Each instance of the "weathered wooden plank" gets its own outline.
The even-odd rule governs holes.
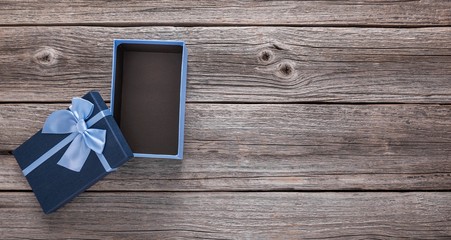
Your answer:
[[[146,159],[135,159],[96,185],[92,190],[155,191],[253,190],[355,190],[359,189],[382,190],[451,190],[451,105],[326,105],[270,104],[187,104],[185,140],[185,159],[181,161]],[[1,104],[0,109],[0,150],[11,150],[39,129],[50,111],[68,107],[64,104]],[[0,157],[0,190],[24,190],[29,189],[13,157],[4,155]]]
[[[0,33],[0,102],[41,101],[68,101],[72,96],[83,95],[87,90],[98,89],[108,100],[110,90],[112,43],[113,38],[182,39],[187,41],[189,52],[187,102],[193,102],[385,102],[434,103],[451,103],[451,28],[413,28],[403,29],[381,28],[374,29],[360,28],[302,28],[280,27],[198,27],[194,28],[154,27],[118,28],[96,27],[2,27]]]
[[[362,169],[351,169],[347,172],[329,168],[319,172],[313,168],[295,169],[288,169],[297,167],[295,162],[284,163],[284,169],[276,165],[279,162],[263,159],[265,169],[261,169],[263,164],[254,168],[251,164],[255,164],[256,161],[244,161],[236,166],[223,166],[227,164],[232,165],[228,159],[222,159],[225,163],[218,163],[222,160],[208,158],[204,161],[200,158],[193,159],[192,154],[187,158],[181,163],[165,160],[158,160],[136,159],[126,164],[116,172],[109,175],[88,190],[96,192],[107,191],[144,191],[148,192],[163,191],[171,192],[224,191],[289,191],[304,190],[311,191],[324,190],[328,191],[341,190],[388,190],[393,191],[416,190],[451,190],[451,175],[449,164],[442,164],[438,167],[446,168],[441,172],[429,172],[421,169],[426,163],[417,163],[418,169],[402,172],[389,172],[375,171],[371,173],[359,173]],[[13,156],[0,155],[0,190],[6,191],[11,190],[31,190]],[[305,160],[301,159],[297,164],[301,166]],[[393,166],[387,159],[387,165]],[[358,173],[349,172],[354,170]]]
[[[47,0],[24,1],[4,0],[0,9],[0,21],[1,25],[46,24],[54,24],[133,25],[275,25],[333,25],[337,26],[350,25],[383,26],[424,26],[451,25],[451,2],[441,0],[413,1],[373,1],[369,0],[357,1],[283,1],[178,1],[95,1],[83,0],[71,1],[67,0],[55,2]]]
[[[451,192],[376,193],[282,193],[252,193],[234,192],[212,193],[85,193],[52,215],[45,216],[41,211],[32,193],[6,192],[0,195],[0,237],[5,238],[27,238],[52,239],[69,238],[100,239],[110,238],[133,239],[178,238],[182,237],[195,238],[233,239],[244,238],[260,239],[325,238],[395,238],[446,239],[451,236],[451,221],[449,217],[451,213]]]

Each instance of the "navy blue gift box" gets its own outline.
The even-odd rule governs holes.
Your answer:
[[[98,92],[90,92],[81,98],[74,99],[70,109],[55,112],[47,119],[46,123],[42,129],[16,149],[13,153],[16,159],[45,213],[51,213],[68,202],[112,171],[133,157],[132,152],[109,110]]]

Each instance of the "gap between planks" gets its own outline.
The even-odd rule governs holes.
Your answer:
[[[269,105],[278,105],[282,104],[287,105],[428,105],[444,106],[451,105],[451,103],[445,103],[423,102],[338,102],[316,101],[290,101],[284,102],[246,101],[187,101],[184,103],[193,104],[223,104],[250,105],[262,104]],[[44,104],[70,104],[72,101],[25,101],[27,100],[19,101],[1,101],[0,99],[0,104]],[[109,104],[111,100],[105,100],[105,103]]]
[[[251,24],[229,23],[185,23],[181,22],[177,23],[159,23],[155,22],[149,23],[144,22],[120,23],[103,23],[94,22],[90,23],[40,23],[32,24],[34,23],[22,24],[6,24],[0,25],[0,27],[109,27],[113,28],[132,27],[201,27],[209,28],[207,27],[291,27],[314,28],[319,28],[323,27],[332,28],[366,28],[399,29],[404,28],[408,29],[421,28],[432,28],[451,27],[451,24],[422,25],[420,24],[403,25],[389,24],[382,25],[372,24],[274,24],[270,23],[260,24],[255,23]]]

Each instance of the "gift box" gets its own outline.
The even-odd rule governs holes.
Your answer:
[[[41,206],[45,213],[53,212],[133,157],[132,152],[113,117],[99,93],[95,92],[90,92],[81,98],[74,98],[69,109],[56,111],[48,117],[42,129],[16,149],[13,153]]]
[[[113,68],[111,100],[111,110],[120,128],[136,157],[183,159],[184,122],[187,64],[187,50],[183,41],[130,40],[114,40],[113,57]]]

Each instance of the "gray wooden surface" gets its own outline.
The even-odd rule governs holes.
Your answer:
[[[111,72],[112,42],[114,38],[181,39],[188,41],[189,60],[187,102],[304,102],[319,101],[323,102],[424,103],[451,103],[451,47],[451,27],[417,28],[387,28],[261,27],[92,27],[53,27],[10,27],[1,29],[0,62],[3,70],[0,85],[0,101],[38,101],[55,102],[66,101],[76,95],[82,95],[92,88],[99,89],[105,98],[109,99]],[[45,91],[35,91],[45,85]],[[17,89],[16,84],[26,86]]]
[[[206,238],[223,239],[394,238],[451,239],[451,1],[437,1],[164,1],[160,2],[140,1],[11,1],[0,2],[0,239],[23,238],[51,239],[72,238],[97,239],[113,238],[124,239]],[[39,129],[50,112],[67,107],[71,98],[96,88],[108,100],[110,92],[112,40],[116,38],[169,39],[186,40],[189,52],[185,144],[185,159],[180,161],[135,158],[54,214],[44,216],[10,152]]]

